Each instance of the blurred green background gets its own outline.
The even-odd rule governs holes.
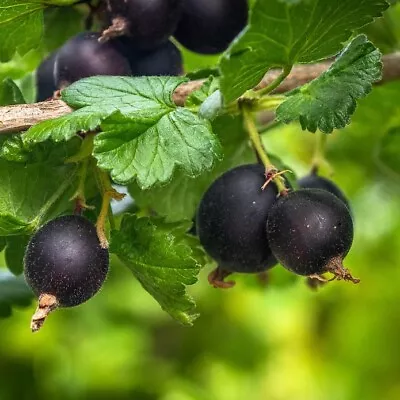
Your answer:
[[[12,318],[0,319],[0,400],[109,400],[354,400],[400,400],[400,234],[400,177],[383,165],[378,155],[379,143],[390,128],[400,126],[400,81],[376,88],[359,106],[350,126],[329,136],[327,144],[327,157],[336,171],[333,177],[350,199],[355,218],[355,241],[345,263],[362,282],[358,285],[342,282],[333,282],[316,291],[309,290],[302,278],[296,277],[280,267],[273,268],[267,286],[254,276],[235,276],[237,287],[226,291],[214,289],[207,284],[207,268],[201,273],[198,284],[190,288],[201,315],[192,328],[183,327],[172,320],[140,286],[125,267],[114,259],[109,279],[100,293],[81,307],[55,312],[39,334],[32,335],[28,325],[35,305],[24,309],[14,309]],[[276,154],[300,176],[309,170],[316,137],[292,125],[268,130],[263,137],[266,147]],[[367,28],[370,38],[386,52],[397,50],[400,36],[400,14],[398,5],[382,20]],[[16,63],[19,69],[8,64],[7,74],[21,77],[21,63]],[[31,54],[24,73],[39,59]],[[196,64],[187,55],[186,62]]]

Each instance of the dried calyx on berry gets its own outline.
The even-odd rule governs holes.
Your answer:
[[[137,48],[142,49],[149,49],[154,48],[167,41],[175,30],[181,15],[183,0],[107,0],[106,16],[109,27],[103,31],[102,38],[104,41],[114,37],[123,36],[129,36]]]

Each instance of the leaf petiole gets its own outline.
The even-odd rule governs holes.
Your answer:
[[[284,67],[280,75],[272,82],[267,86],[266,87],[259,90],[257,92],[259,95],[264,96],[270,93],[276,89],[287,77],[290,73],[293,67],[293,65],[289,65]]]

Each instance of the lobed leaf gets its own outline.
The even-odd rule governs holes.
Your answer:
[[[202,255],[196,247],[197,241],[185,233],[189,227],[184,224],[168,224],[156,218],[138,218],[131,214],[125,214],[122,221],[120,231],[112,231],[110,251],[118,256],[132,272],[142,285],[158,302],[162,308],[178,321],[185,325],[192,325],[198,315],[194,313],[195,302],[186,292],[186,287],[197,282],[197,276],[200,270]]]
[[[151,125],[140,124],[116,115],[106,120],[102,125],[103,133],[96,136],[94,143],[94,155],[98,162],[99,167],[111,171],[111,175],[114,181],[123,184],[130,182],[135,179],[142,190],[158,184],[170,181],[176,166],[186,175],[192,177],[198,176],[203,170],[209,170],[220,156],[220,145],[217,138],[212,133],[210,124],[184,108],[178,108],[163,116]]]
[[[266,1],[258,0],[251,11],[249,25],[224,54],[220,62],[221,75],[221,89],[226,102],[232,102],[247,90],[256,86],[268,70],[272,68],[287,67],[297,63],[311,63],[337,54],[354,31],[371,22],[377,17],[382,16],[382,12],[390,5],[384,0],[312,0],[292,1],[272,0]]]
[[[38,143],[50,139],[56,142],[70,140],[78,131],[91,131],[97,129],[103,120],[117,112],[122,116],[130,118],[138,124],[148,126],[175,107],[171,98],[173,92],[178,85],[182,83],[185,79],[176,77],[171,78],[151,77],[137,78],[102,76],[82,79],[62,91],[62,99],[77,110],[70,114],[38,124],[29,129],[24,136],[24,142],[29,143]]]
[[[365,96],[371,91],[373,83],[381,79],[382,64],[380,51],[363,35],[359,35],[347,46],[328,70],[315,80],[288,93],[287,98],[277,109],[276,114],[278,120],[287,123],[297,119],[300,121],[302,128],[314,132],[318,129],[326,133],[330,133],[335,129],[341,129],[350,123],[350,118],[357,106],[357,100]]]
[[[31,234],[36,227],[37,223],[41,222],[55,213],[57,216],[57,207],[62,203],[61,210],[65,210],[67,206],[68,198],[64,198],[60,201],[56,201],[52,208],[47,210],[45,206],[49,202],[60,187],[61,183],[66,181],[71,183],[71,188],[75,177],[75,166],[70,165],[56,167],[46,162],[28,165],[4,160],[0,160],[0,236],[27,235]]]
[[[175,77],[146,77],[136,78],[103,76],[84,79],[72,85],[63,91],[63,98],[69,105],[79,109],[69,115],[39,124],[31,128],[24,136],[25,143],[36,143],[49,139],[56,141],[68,140],[74,136],[76,132],[93,130],[101,127],[102,133],[96,136],[94,144],[94,154],[100,167],[110,171],[112,177],[116,182],[125,184],[136,179],[142,188],[147,188],[156,184],[169,181],[176,167],[189,176],[193,177],[212,167],[215,159],[220,158],[220,145],[217,138],[212,133],[209,122],[182,108],[176,107],[172,100],[172,95],[176,87],[183,82],[185,78]]]

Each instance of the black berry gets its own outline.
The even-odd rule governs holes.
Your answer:
[[[269,210],[276,200],[278,193],[275,184],[271,183],[264,190],[260,189],[265,182],[265,170],[263,166],[255,164],[239,166],[225,173],[212,184],[204,195],[199,206],[196,220],[197,224],[197,233],[204,248],[209,255],[216,260],[222,269],[231,272],[261,272],[277,263],[268,246],[265,226]]]
[[[272,207],[269,213],[267,225],[267,231],[268,243],[274,255],[283,266],[299,275],[318,276],[326,272],[333,272],[337,278],[356,281],[342,265],[342,261],[350,249],[353,239],[353,222],[349,211],[345,204],[334,195],[324,190],[318,189],[300,189],[281,197]]]
[[[56,53],[52,53],[40,64],[36,71],[37,101],[43,101],[52,97],[54,93],[57,89],[54,78],[54,67],[55,63]]]
[[[183,7],[183,12],[176,31],[174,35],[179,42],[188,49],[198,53],[213,54],[224,51],[232,41],[246,25],[248,16],[248,7],[247,0],[185,0]]]
[[[156,47],[167,40],[175,30],[181,14],[183,0],[108,0],[107,15],[111,27],[105,31],[103,35],[111,37],[116,36],[125,35],[129,36],[137,48],[147,49]]]
[[[88,300],[98,292],[102,285],[108,272],[109,258],[108,250],[100,247],[95,226],[83,216],[70,215],[57,218],[49,222],[38,230],[36,234],[32,237],[27,247],[24,260],[26,281],[40,300],[39,308],[50,308],[44,318],[39,318],[35,321],[37,325],[31,326],[35,330],[39,329],[45,317],[50,311],[58,306],[63,307],[69,307],[76,306]],[[53,304],[46,304],[49,300]],[[43,299],[45,304],[40,304]]]
[[[133,76],[175,76],[183,74],[183,65],[181,52],[173,43],[169,41],[152,50],[139,50],[134,47],[128,38],[124,38],[120,41],[124,46],[124,53],[129,61]]]
[[[65,43],[58,52],[55,63],[55,68],[54,73],[56,86],[60,89],[82,78],[99,75],[113,75],[118,76],[131,75],[131,71],[128,60],[124,56],[117,41],[109,41],[105,43],[99,43],[100,34],[91,32],[85,32],[77,35]]]
[[[300,188],[307,188],[320,189],[325,190],[333,194],[345,203],[349,208],[350,206],[348,200],[340,188],[332,181],[326,178],[319,176],[314,172],[298,180],[298,184]]]

